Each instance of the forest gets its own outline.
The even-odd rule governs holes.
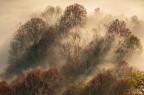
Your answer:
[[[143,51],[143,46],[141,41],[144,22],[136,16],[129,18],[122,16],[114,16],[107,14],[103,13],[100,8],[95,8],[93,15],[88,15],[85,7],[82,5],[76,3],[68,6],[64,10],[58,6],[49,6],[42,12],[32,17],[26,22],[19,26],[12,39],[10,45],[8,60],[8,66],[0,75],[0,95],[144,95],[144,71],[140,70],[136,67],[131,64],[132,60],[136,61],[134,64],[138,61]]]

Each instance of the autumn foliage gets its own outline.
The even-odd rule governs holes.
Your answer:
[[[26,74],[18,76],[15,80],[10,83],[10,85],[9,85],[5,82],[1,82],[0,86],[1,88],[1,93],[4,93],[4,95],[34,95],[41,94],[46,95],[48,92],[50,95],[54,95],[59,87],[63,84],[61,83],[62,79],[62,75],[54,68],[51,68],[51,69],[44,71],[43,71],[40,69],[36,69],[31,71]]]
[[[85,25],[85,24],[87,20],[87,13],[85,8],[81,5],[77,4],[72,4],[74,5],[71,5],[67,7],[66,8],[64,12],[64,15],[61,17],[60,22],[60,31],[63,32],[67,31],[73,27],[76,26],[81,26]]]
[[[106,26],[105,24],[101,26],[97,25],[98,29],[89,29],[90,26],[87,23],[88,18],[86,10],[84,6],[79,4],[74,4],[66,7],[64,11],[59,7],[54,7],[50,6],[43,12],[37,17],[32,18],[25,23],[19,27],[10,44],[9,56],[8,61],[9,64],[1,76],[4,81],[0,82],[0,95],[135,95],[139,93],[144,94],[144,73],[130,66],[128,62],[130,58],[141,53],[142,49],[142,45],[140,40],[129,28],[124,20],[118,20],[120,19],[111,20]],[[101,27],[104,27],[106,33],[101,33]],[[97,11],[97,16],[100,12],[99,8],[95,10]],[[88,35],[88,33],[93,36],[92,37]],[[109,69],[101,69],[104,67]],[[110,63],[110,67],[106,67],[109,65]],[[91,37],[91,39],[86,38]],[[106,66],[103,66],[104,63]],[[86,28],[88,25],[88,29]]]
[[[108,32],[115,34],[117,34],[121,36],[129,36],[131,33],[129,29],[127,27],[125,22],[123,21],[121,21],[117,19],[113,21],[112,21],[109,26],[108,28]]]

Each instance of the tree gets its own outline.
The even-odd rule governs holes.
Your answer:
[[[130,36],[124,40],[120,46],[116,51],[117,60],[128,60],[126,59],[130,57],[134,54],[139,53],[143,50],[142,49],[141,43],[139,38],[133,35]]]
[[[114,67],[113,71],[117,77],[117,78],[122,79],[130,74],[134,69],[133,68],[129,66],[128,62],[124,61],[120,61],[120,62],[116,64],[115,69]]]
[[[45,10],[41,15],[43,16],[41,17],[47,18],[49,16],[53,16],[53,15],[57,16],[57,15],[61,14],[62,10],[59,6],[54,7],[52,6],[48,6]]]
[[[22,72],[22,71],[27,69],[31,67],[38,66],[40,62],[41,63],[44,63],[42,62],[46,60],[45,59],[48,53],[47,53],[52,44],[54,43],[55,39],[55,32],[53,28],[51,27],[46,26],[46,23],[41,19],[37,18],[33,18],[25,24],[20,27],[19,31],[16,35],[14,39],[11,44],[11,50],[9,52],[9,62],[10,64],[6,70],[6,74],[4,75],[6,78],[10,78],[11,77],[15,74],[18,74]],[[23,49],[19,48],[22,47],[23,47]],[[21,35],[23,36],[18,36]],[[22,46],[24,45],[25,47]]]
[[[46,24],[42,19],[38,18],[33,18],[27,22],[23,25],[17,30],[17,33],[11,42],[9,53],[9,63],[11,63],[16,59],[19,57],[21,57],[21,56],[25,51],[27,49],[31,46],[35,44],[37,44],[44,34],[47,29],[46,26]]]
[[[65,95],[80,95],[80,93],[82,89],[78,87],[80,86],[76,85],[73,85],[68,87],[67,87],[66,91],[62,94]]]
[[[7,82],[3,81],[1,82],[0,83],[0,95],[9,95],[7,94],[11,93],[11,89],[9,85],[8,86]]]
[[[59,6],[53,7],[54,6],[49,6],[44,10],[46,11],[42,12],[41,17],[45,19],[47,24],[49,25],[53,25],[57,24],[58,20],[59,21],[62,14],[62,10]]]
[[[68,61],[70,63],[76,64],[80,64],[80,58],[82,54],[84,49],[81,47],[85,44],[84,43],[82,36],[82,32],[81,34],[80,30],[73,30],[75,31],[71,31],[73,32],[68,34],[70,35],[68,35],[65,37],[64,38],[65,34],[62,38],[62,40],[61,42],[59,42],[59,47],[61,55],[65,57],[66,61]],[[63,41],[63,40],[67,40],[65,41]]]
[[[36,18],[32,18],[32,19],[28,21],[18,29],[17,34],[14,38],[14,40],[24,44],[24,45],[28,44],[26,45],[32,45],[38,43],[42,36],[44,34],[47,29],[46,23],[41,19],[39,18],[34,17]]]
[[[62,77],[60,73],[55,68],[51,68],[48,70],[44,71],[40,69],[35,69],[31,71],[26,74],[25,74],[23,78],[19,78],[19,77],[15,80],[11,82],[10,87],[12,88],[12,92],[9,94],[7,95],[48,95],[46,94],[51,95],[55,95],[56,91],[58,90],[62,83]]]
[[[86,52],[87,52],[86,64],[85,62],[87,69],[95,67],[97,64],[101,64],[102,63],[109,52],[111,48],[113,45],[113,41],[115,40],[114,36],[110,35],[105,35],[107,36],[102,37],[98,35],[97,35],[95,39],[91,41],[90,46],[89,44],[88,48]]]
[[[67,31],[73,27],[76,26],[82,26],[86,23],[87,17],[86,13],[87,15],[87,13],[85,9],[82,5],[76,4],[72,4],[74,5],[71,5],[67,7],[66,8],[64,12],[64,15],[61,17],[59,25],[60,25],[60,31],[63,32]]]
[[[84,46],[87,44],[85,44],[85,40],[82,35],[82,34],[79,30],[75,30],[70,32],[69,33],[66,37],[62,37],[63,39],[60,43],[59,47],[60,53],[64,58],[66,60],[66,64],[63,66],[62,71],[64,75],[68,78],[72,78],[75,79],[80,76],[80,75],[85,73],[86,69],[84,67],[85,64],[83,64],[85,60],[86,59],[83,59],[85,55],[86,55],[84,50],[85,50]]]
[[[113,86],[116,82],[117,78],[116,80],[116,76],[115,78],[109,71],[105,71],[107,72],[100,73],[95,76],[97,77],[95,77],[91,80],[83,93],[83,94],[80,95],[112,95],[110,94]]]
[[[132,16],[130,19],[130,23],[132,28],[132,32],[136,35],[140,35],[139,36],[143,35],[142,30],[143,32],[143,27],[142,29],[143,25],[143,21],[141,20],[136,16]]]
[[[113,91],[111,95],[133,95],[131,89],[132,91],[132,87],[130,83],[126,80],[122,79],[122,80],[117,81],[113,88]]]
[[[126,23],[123,21],[121,21],[117,19],[113,21],[112,21],[108,27],[108,32],[112,34],[117,34],[121,36],[129,36],[131,34],[130,30],[126,27]]]
[[[130,73],[129,77],[128,75],[127,78],[126,78],[130,84],[134,87],[134,89],[138,90],[137,94],[138,93],[140,93],[144,95],[144,72],[142,71],[132,71],[134,72]]]
[[[131,50],[135,50],[139,48],[140,48],[141,45],[140,40],[139,38],[133,35],[132,35],[127,39],[126,39],[125,43],[127,48],[129,48]]]

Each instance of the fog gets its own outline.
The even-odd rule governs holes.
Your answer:
[[[4,43],[4,42],[17,28],[19,24],[20,23],[25,21],[33,14],[43,10],[49,5],[56,6],[60,6],[63,8],[70,4],[77,3],[81,4],[85,6],[88,12],[88,13],[92,13],[95,8],[99,7],[106,13],[117,15],[123,15],[123,14],[127,16],[137,15],[139,17],[143,19],[143,17],[144,13],[142,12],[144,9],[143,4],[144,6],[144,1],[142,0],[69,0],[71,1],[65,0],[53,0],[55,1],[47,0],[0,0],[0,15],[1,13],[0,22],[0,33],[1,33],[0,37],[1,39],[0,44]]]
[[[9,43],[12,38],[12,36],[18,28],[19,26],[25,22],[30,18],[36,14],[43,11],[48,5],[55,6],[60,6],[64,9],[66,6],[74,3],[78,3],[84,5],[86,8],[89,16],[90,15],[94,12],[94,9],[99,7],[105,14],[110,14],[114,16],[121,16],[130,17],[134,15],[137,15],[140,19],[144,20],[143,16],[144,14],[143,12],[144,8],[144,1],[142,0],[68,0],[53,0],[55,1],[49,0],[0,0],[0,64],[2,65],[0,71],[2,71],[6,66],[8,54]],[[141,63],[142,61],[138,62]],[[141,68],[141,65],[140,66]]]

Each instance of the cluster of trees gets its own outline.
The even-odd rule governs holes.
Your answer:
[[[54,68],[49,68],[51,69],[47,70],[44,71],[40,69],[36,69],[31,71],[26,74],[22,74],[17,76],[17,78],[8,85],[6,82],[1,82],[0,85],[0,95],[47,95],[47,94],[51,95],[55,95],[58,90],[59,90],[62,85],[62,83],[61,83],[63,79],[62,76],[58,70]]]
[[[35,17],[26,22],[24,25],[20,26],[10,45],[9,58],[8,63],[10,64],[3,75],[3,79],[8,79],[16,75],[18,77],[9,83],[4,81],[0,83],[0,95],[60,95],[59,92],[62,95],[133,95],[138,92],[143,93],[144,79],[143,80],[144,75],[143,72],[139,72],[130,67],[126,61],[132,56],[137,53],[141,52],[142,49],[140,39],[131,33],[125,22],[118,19],[111,21],[106,27],[106,34],[103,36],[97,33],[93,35],[97,35],[87,44],[84,43],[88,39],[84,39],[82,35],[83,31],[80,29],[85,29],[87,20],[88,19],[86,9],[82,5],[74,4],[67,7],[63,13],[60,7],[49,7],[43,12],[39,18]],[[49,68],[49,70],[35,69],[35,68],[43,66],[41,65],[49,66],[50,63],[45,63],[56,49],[58,49],[57,57],[62,56],[63,60],[65,60],[65,64],[62,65],[62,68]],[[84,81],[80,81],[81,77],[85,78],[89,76],[93,70],[95,70],[97,65],[105,62],[110,63],[116,64],[115,68],[99,73],[87,83]],[[55,18],[54,23],[52,20]],[[30,72],[29,69],[33,69]],[[65,87],[67,88],[65,91]],[[59,65],[57,61],[58,66]]]
[[[38,18],[32,18],[31,20],[27,22],[19,28],[16,35],[11,43],[10,48],[11,46],[9,53],[9,62],[10,66],[7,69],[6,74],[5,74],[7,78],[13,76],[15,74],[21,73],[24,70],[31,67],[35,66],[44,60],[46,55],[49,48],[52,44],[54,42],[55,34],[53,29],[47,26],[46,25],[46,24],[42,19]]]
[[[63,14],[63,15],[59,15],[60,13],[61,13],[61,9],[59,7],[53,8],[55,7],[48,7],[45,12],[42,13],[42,17],[40,18],[35,17],[30,20],[20,27],[19,28],[17,31],[17,33],[12,41],[10,46],[9,57],[9,62],[7,62],[11,65],[7,68],[5,76],[7,78],[13,76],[14,74],[18,74],[29,68],[35,67],[36,66],[42,63],[50,52],[51,49],[50,49],[55,42],[55,40],[57,40],[59,39],[60,35],[64,33],[75,26],[82,25],[80,26],[84,25],[84,21],[86,24],[86,12],[85,8],[81,5],[77,4],[75,4],[67,7]],[[48,16],[52,17],[53,16],[57,16],[58,14],[59,16],[60,16],[58,22],[53,25],[52,25],[48,23],[51,22],[46,20]]]
[[[103,71],[97,74],[96,75],[96,76],[92,78],[86,85],[84,81],[73,84],[67,87],[67,88],[63,95],[143,95],[143,88],[144,84],[143,76],[143,72],[140,72],[130,67],[129,67],[127,62],[124,61],[118,64],[119,68],[116,67],[116,68],[109,70]]]
[[[141,52],[142,48],[140,40],[138,37],[134,36],[126,26],[125,22],[117,19],[113,21],[112,21],[107,28],[107,32],[105,36],[103,36],[103,37],[97,34],[98,35],[92,40],[88,46],[83,49],[84,48],[79,48],[80,45],[78,44],[80,43],[79,39],[82,40],[82,38],[80,38],[80,33],[78,37],[74,37],[78,39],[78,42],[75,38],[75,40],[72,39],[71,43],[64,45],[63,44],[64,52],[66,55],[67,53],[67,57],[71,56],[69,57],[71,58],[67,58],[68,62],[62,69],[67,77],[72,77],[75,79],[76,77],[80,77],[80,75],[89,74],[97,65],[106,62],[104,61],[109,61],[107,62],[112,63],[117,64],[123,60],[127,60],[126,61],[132,56]],[[106,59],[109,55],[111,52],[112,56],[108,58],[108,60]],[[73,62],[74,58],[76,58],[76,61]],[[76,47],[75,44],[76,43],[77,43]],[[73,43],[74,40],[75,43]],[[74,33],[77,34],[79,33]],[[72,50],[71,48],[72,46]],[[78,53],[77,51],[78,49]],[[70,51],[71,50],[73,51]]]
[[[52,67],[47,70],[38,69],[34,69],[24,74],[24,73],[17,76],[18,77],[9,83],[5,82],[6,81],[0,82],[0,95],[59,95],[57,94],[61,93],[61,95],[131,95],[140,94],[140,95],[144,93],[143,89],[144,83],[144,73],[136,70],[130,67],[129,67],[127,62],[123,61],[124,62],[119,63],[116,68],[107,71],[103,71],[99,73],[89,81],[87,82],[89,83],[84,82],[87,81],[84,79],[71,83],[68,84],[62,74],[56,69]],[[62,91],[64,88],[65,90],[64,91],[63,93]],[[66,87],[67,87],[66,90],[65,87]]]

